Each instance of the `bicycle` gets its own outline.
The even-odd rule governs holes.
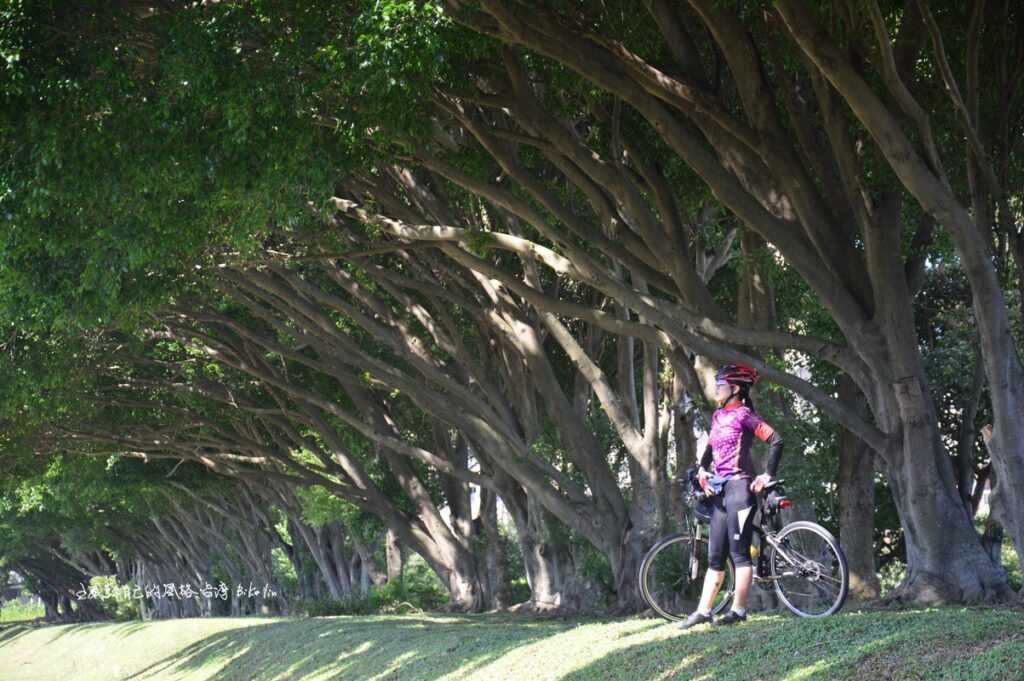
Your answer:
[[[778,530],[780,511],[792,505],[781,486],[782,479],[767,484],[757,495],[757,509],[754,521],[754,539],[751,543],[751,556],[755,560],[754,583],[763,589],[773,588],[780,601],[797,616],[816,618],[834,614],[842,608],[848,592],[849,573],[846,558],[838,541],[828,530],[813,522],[795,521]],[[710,522],[710,500],[697,483],[695,466],[687,471],[688,486],[685,495],[684,530],[667,535],[654,544],[642,560],[639,571],[639,588],[645,601],[659,616],[672,621],[681,621],[697,608],[704,582],[697,577],[707,570],[708,539],[701,536],[702,527]],[[731,557],[728,557],[723,583],[712,605],[712,614],[717,614],[729,607],[734,593],[735,571]]]

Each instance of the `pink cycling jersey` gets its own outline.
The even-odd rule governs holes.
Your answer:
[[[754,477],[755,473],[750,452],[754,436],[765,441],[771,439],[782,442],[773,428],[751,409],[739,402],[734,402],[717,410],[713,414],[708,444],[708,448],[713,451],[713,473],[720,476]]]

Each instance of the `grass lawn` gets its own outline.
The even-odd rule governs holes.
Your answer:
[[[13,600],[4,603],[0,610],[0,624],[42,618],[45,614],[45,607],[40,603],[31,603],[23,605]]]
[[[758,679],[858,679],[929,679],[1024,680],[1024,610],[940,608],[886,612],[851,612],[823,620],[804,620],[778,615],[753,616],[747,623],[720,632],[705,626],[684,633],[661,621],[640,619],[590,620],[532,620],[504,615],[450,616],[426,615],[292,619],[207,619],[36,627],[9,624],[0,629],[0,679],[11,681],[146,679],[267,681],[279,679],[440,679],[523,680]]]

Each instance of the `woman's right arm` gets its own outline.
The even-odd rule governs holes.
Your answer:
[[[713,450],[711,444],[708,443],[700,460],[700,469],[706,471],[710,471],[710,466],[713,460]]]
[[[700,460],[700,467],[698,471],[698,481],[702,489],[707,490],[707,481],[710,476],[710,467],[713,460],[713,450],[709,441]]]

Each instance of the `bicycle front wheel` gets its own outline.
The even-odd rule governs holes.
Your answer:
[[[698,608],[703,584],[703,578],[707,568],[708,545],[705,539],[694,540],[690,535],[681,533],[667,536],[654,545],[643,558],[639,571],[639,588],[644,601],[660,616],[671,621],[681,621]],[[733,594],[734,569],[730,559],[727,563],[726,575],[712,606],[713,613],[717,614],[729,606]]]
[[[795,614],[802,617],[824,617],[839,611],[847,597],[849,576],[846,558],[838,542],[830,532],[816,523],[805,521],[797,521],[785,526],[776,537],[779,545],[771,550],[770,567],[775,590],[781,601]]]

